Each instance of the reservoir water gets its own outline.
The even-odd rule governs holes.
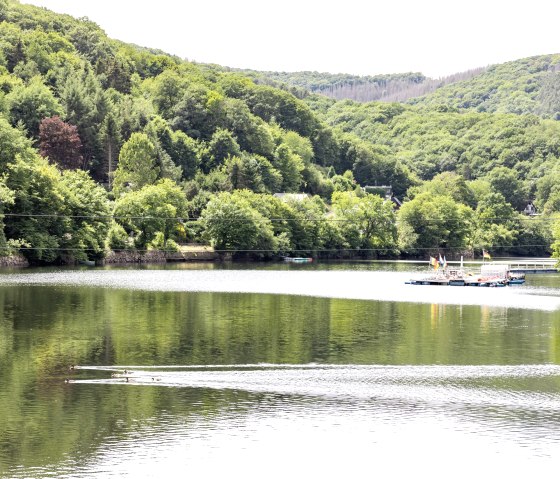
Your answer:
[[[522,477],[556,473],[560,465],[560,274],[530,275],[524,287],[480,288],[405,285],[405,281],[420,274],[420,267],[407,263],[362,263],[338,264],[215,265],[204,264],[130,268],[34,269],[0,273],[0,478],[167,477],[387,477]]]

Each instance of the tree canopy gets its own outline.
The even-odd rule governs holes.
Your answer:
[[[76,19],[12,0],[1,0],[0,13],[0,254],[19,252],[39,264],[101,258],[111,249],[171,249],[186,241],[207,243],[238,256],[267,257],[300,253],[339,257],[360,256],[424,255],[430,249],[473,253],[482,247],[512,254],[545,254],[553,242],[550,221],[560,210],[560,145],[558,55],[543,55],[468,72],[435,83],[420,73],[360,77],[312,72],[288,73],[236,71],[223,67],[189,62],[163,52],[111,40],[99,26],[87,19]],[[543,216],[529,218],[522,213],[529,203]],[[386,190],[387,196],[366,193]]]

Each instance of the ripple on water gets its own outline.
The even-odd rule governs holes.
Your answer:
[[[431,366],[285,365],[255,364],[239,366],[96,367],[82,366],[76,371],[79,378],[81,369],[104,378],[76,381],[72,386],[161,388],[174,392],[202,388],[219,397],[228,390],[240,391],[239,396],[225,395],[222,409],[215,411],[209,410],[184,417],[163,413],[135,429],[127,440],[103,446],[90,470],[104,464],[115,478],[119,473],[133,477],[132,470],[141,477],[164,458],[167,471],[189,467],[192,472],[222,473],[240,468],[250,478],[274,463],[273,478],[297,474],[317,461],[311,458],[322,458],[313,470],[328,477],[337,474],[358,475],[374,463],[376,470],[390,471],[396,476],[405,473],[423,476],[429,471],[431,477],[448,477],[450,469],[462,478],[476,473],[485,477],[489,472],[506,474],[551,472],[559,463],[556,453],[560,440],[560,367],[551,365],[483,366]],[[130,382],[123,383],[123,377],[108,377],[113,372],[123,375],[125,369]],[[463,461],[466,452],[477,461]],[[277,462],[279,453],[286,461]],[[349,460],[353,467],[343,467]]]

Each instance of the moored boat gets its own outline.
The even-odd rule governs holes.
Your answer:
[[[406,284],[423,285],[438,285],[461,286],[494,287],[502,287],[510,285],[517,285],[524,284],[525,278],[523,274],[515,273],[511,273],[508,264],[497,264],[491,263],[482,265],[480,273],[476,274],[463,270],[462,263],[460,268],[447,268],[447,263],[445,260],[444,266],[440,271],[437,265],[435,274],[423,278],[409,280]]]
[[[313,258],[307,257],[283,257],[283,260],[286,262],[301,263],[311,263],[313,260]]]

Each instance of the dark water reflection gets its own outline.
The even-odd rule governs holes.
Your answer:
[[[276,477],[325,474],[364,475],[374,455],[379,473],[384,466],[397,474],[430,471],[433,478],[446,476],[453,461],[464,461],[465,452],[481,460],[467,464],[457,473],[519,472],[531,464],[530,472],[545,472],[560,465],[556,453],[560,440],[560,340],[560,311],[543,308],[378,301],[277,294],[225,293],[106,288],[93,282],[87,285],[11,283],[4,278],[0,296],[0,477],[183,477],[186,472],[208,476],[244,471],[245,477],[269,476]],[[527,290],[558,295],[559,278],[555,275],[531,276]],[[441,456],[436,468],[432,462],[435,450]],[[321,266],[314,271],[329,275],[329,267]],[[117,377],[111,378],[111,371],[99,367],[116,368]],[[73,363],[88,368],[68,370]]]

